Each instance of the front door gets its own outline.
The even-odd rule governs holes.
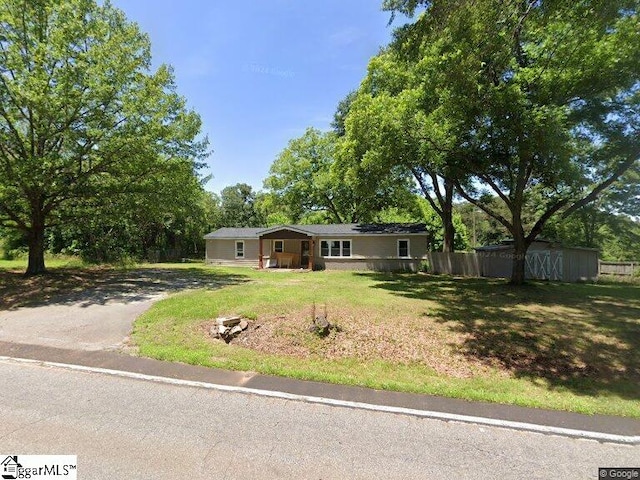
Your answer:
[[[305,269],[308,268],[310,253],[310,241],[306,240],[308,241],[301,241],[301,262],[300,267]]]

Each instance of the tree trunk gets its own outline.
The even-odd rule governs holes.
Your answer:
[[[454,244],[455,238],[455,228],[453,222],[453,195],[454,187],[453,183],[445,179],[444,186],[445,191],[444,200],[441,206],[442,213],[443,231],[444,236],[443,241],[443,252],[454,252],[455,248]]]
[[[524,233],[518,208],[518,214],[513,214],[513,227],[512,231],[514,243],[513,259],[512,264],[512,275],[510,281],[511,285],[522,285],[525,281],[526,255],[528,249],[531,243],[527,238]]]
[[[25,274],[29,276],[42,274],[46,272],[44,259],[45,241],[45,230],[43,222],[34,222],[28,234],[28,239],[29,253],[27,270]]]
[[[524,284],[525,280],[526,256],[527,247],[524,242],[520,242],[516,241],[514,244],[514,253],[512,267],[512,273],[510,281],[511,285],[520,285]]]
[[[449,209],[443,209],[443,213],[442,218],[444,234],[442,252],[454,252],[455,228],[453,224],[452,209],[448,208]]]

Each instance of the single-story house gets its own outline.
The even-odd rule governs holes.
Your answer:
[[[262,268],[286,268],[393,271],[400,270],[418,270],[427,253],[429,235],[424,224],[342,224],[320,225],[283,225],[266,228],[221,228],[206,235],[206,263],[227,266],[248,266]]]
[[[598,276],[598,249],[564,246],[557,242],[544,239],[537,239],[530,245],[525,258],[525,278],[532,279],[571,282],[596,280]],[[511,277],[514,254],[513,240],[506,240],[500,244],[481,247],[475,249],[480,259],[481,276],[496,278],[507,278]]]

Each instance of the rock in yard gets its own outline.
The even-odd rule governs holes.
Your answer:
[[[331,327],[331,326],[326,317],[326,316],[322,315],[318,315],[314,320],[314,324],[317,332],[319,333],[317,334],[323,335],[323,336],[328,334]]]
[[[249,322],[241,317],[220,317],[216,319],[216,323],[211,327],[210,331],[211,335],[215,338],[223,339],[227,344],[229,342],[249,326]]]
[[[239,324],[242,320],[240,316],[234,316],[232,317],[221,317],[217,318],[217,324],[222,326],[229,327]]]

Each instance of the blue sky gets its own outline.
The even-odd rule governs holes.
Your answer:
[[[218,192],[226,186],[244,181],[259,190],[272,162],[290,139],[301,135],[308,126],[328,129],[337,104],[349,91],[356,88],[365,74],[368,60],[390,41],[393,27],[387,27],[391,14],[380,10],[381,0],[325,0],[314,2],[302,0],[252,0],[245,2],[210,0],[112,0],[113,4],[124,11],[129,20],[137,22],[150,37],[155,66],[165,62],[173,66],[179,91],[203,118],[203,131],[209,138],[213,154],[208,158],[209,169],[203,174],[213,174],[206,188]]]

